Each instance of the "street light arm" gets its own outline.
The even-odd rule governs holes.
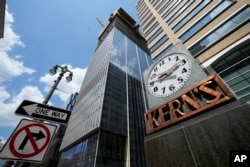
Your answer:
[[[70,73],[69,76],[66,77],[66,81],[69,82],[71,81],[73,76],[73,72],[72,72],[68,70],[66,64],[64,67],[57,65],[53,67],[50,71],[51,74],[56,74],[56,71],[58,67],[62,70],[61,71],[58,78],[57,79],[54,83],[45,99],[43,102],[43,104],[47,104],[50,99],[52,95],[56,89],[60,81],[65,73],[68,72]]]

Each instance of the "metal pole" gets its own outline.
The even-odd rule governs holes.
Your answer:
[[[47,104],[51,97],[58,85],[60,81],[63,76],[63,75],[62,71],[59,76],[52,87],[51,87],[50,91],[47,96],[43,102],[43,104]]]
[[[69,72],[71,73],[71,78],[72,76],[72,72],[68,70],[67,71],[67,66],[63,67],[59,66],[56,66],[61,68],[61,72],[58,77],[57,80],[56,79],[48,94],[43,102],[43,104],[47,104],[53,94],[57,87],[64,74],[64,73]],[[24,161],[23,160],[22,158],[19,164],[19,167],[22,167]]]
[[[23,163],[23,161],[22,159],[19,165],[19,167],[22,167]]]

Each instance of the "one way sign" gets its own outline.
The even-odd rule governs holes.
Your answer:
[[[66,124],[68,123],[71,112],[69,111],[54,107],[43,104],[38,103],[26,100],[24,100],[16,110],[15,113],[18,115],[20,115],[28,117],[35,118],[43,120],[52,121],[58,123]]]

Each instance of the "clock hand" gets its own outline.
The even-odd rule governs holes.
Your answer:
[[[176,69],[179,67],[179,62],[175,64],[167,70],[159,74],[155,74],[151,76],[151,81],[158,81],[159,79],[159,81],[168,76]]]
[[[179,62],[175,64],[167,70],[157,75],[158,77],[158,79],[162,80],[164,78],[168,76],[172,73],[180,66]]]

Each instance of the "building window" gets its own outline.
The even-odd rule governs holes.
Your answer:
[[[144,5],[144,6],[140,12],[141,13],[138,12],[139,17],[142,18],[143,18],[143,15],[145,18],[146,15],[144,14],[150,10],[147,8],[146,9],[146,5]]]
[[[144,26],[143,24],[143,29],[147,29],[155,20],[155,17],[153,17],[146,23],[145,24]]]
[[[158,0],[153,3],[152,4],[153,8],[154,7],[161,1]]]
[[[222,2],[207,14],[202,18],[195,24],[190,28],[183,34],[180,37],[181,41],[185,42],[188,39],[196,33],[203,27],[222,12],[225,9],[230,6],[233,2],[229,1],[222,1]]]
[[[148,20],[154,15],[151,14],[153,13],[150,13],[145,20],[140,23],[143,25],[145,25]],[[153,17],[153,18],[154,18],[155,17]]]
[[[154,61],[160,60],[163,56],[165,56],[166,53],[172,48],[173,48],[173,44],[168,45],[167,47],[154,57]]]
[[[149,43],[153,41],[163,30],[160,26],[160,28],[146,41]]]
[[[202,39],[197,43],[190,48],[189,50],[191,53],[191,54],[195,55],[204,49],[211,45],[215,43],[226,35],[232,31],[236,28],[240,26],[245,22],[250,19],[250,7],[248,7],[243,10],[229,19],[224,23],[212,32]]]
[[[161,3],[159,3],[155,8],[157,11],[162,5],[162,4],[166,2],[166,0],[162,0]]]
[[[194,16],[208,4],[211,0],[205,0],[203,1],[189,13],[178,23],[173,27],[173,31],[175,32],[177,31],[191,19],[192,19],[193,15]]]
[[[168,1],[159,11],[159,14],[161,14],[168,6],[172,1],[173,0]]]
[[[174,5],[169,9],[166,11],[162,17],[163,18],[165,19],[175,8],[181,1],[179,0],[177,1],[176,1]]]
[[[238,97],[238,98],[243,100],[250,104],[250,46],[250,41],[247,42],[247,43],[240,48],[239,49],[235,49],[226,54],[220,59],[219,59],[210,66],[220,75],[220,76],[231,89]]]
[[[90,166],[93,164],[96,157],[95,156],[96,145],[98,134],[94,134],[93,136],[72,147],[66,151],[62,152],[59,162],[58,167],[71,166]]]
[[[146,31],[145,34],[146,36],[154,30],[159,24],[158,22],[155,22],[153,26]]]
[[[173,15],[168,19],[167,23],[170,24],[185,10],[186,9],[194,2],[194,0],[190,0],[188,1],[183,5],[185,6],[180,7],[180,9]]]
[[[164,35],[159,41],[158,39],[158,43],[157,41],[150,49],[152,53],[153,52],[158,48],[166,41],[168,40],[168,39],[167,35]]]

